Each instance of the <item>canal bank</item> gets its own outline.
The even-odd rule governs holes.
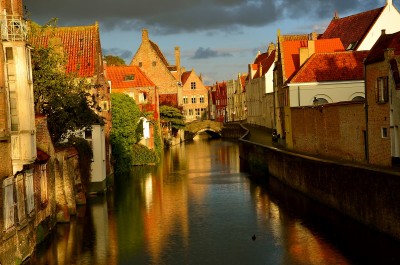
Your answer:
[[[334,209],[370,227],[390,235],[400,240],[400,223],[398,219],[400,215],[400,195],[398,191],[400,187],[400,174],[394,170],[372,167],[366,165],[356,164],[344,161],[334,161],[305,155],[285,150],[273,145],[268,132],[256,127],[245,127],[249,130],[239,140],[239,149],[241,164],[246,166],[255,179],[262,180],[271,176],[294,189],[321,203]]]

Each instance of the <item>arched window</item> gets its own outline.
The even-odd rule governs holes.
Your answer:
[[[352,101],[363,101],[366,99],[364,97],[360,96],[354,96],[356,97],[352,98]]]
[[[320,98],[314,97],[313,101],[313,105],[320,105],[330,103],[324,98]]]

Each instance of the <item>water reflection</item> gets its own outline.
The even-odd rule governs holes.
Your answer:
[[[271,180],[261,185],[249,180],[248,176],[240,171],[238,148],[234,142],[200,140],[172,148],[166,152],[162,164],[157,167],[136,167],[132,176],[119,176],[114,191],[105,196],[89,198],[87,206],[80,208],[77,217],[69,224],[60,224],[51,238],[35,254],[26,264],[192,264],[288,264],[397,264],[400,260],[399,243],[364,228],[342,216],[311,201],[275,181]],[[253,241],[251,237],[254,234],[258,237]]]

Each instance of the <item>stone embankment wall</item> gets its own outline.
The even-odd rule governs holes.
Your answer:
[[[241,137],[246,131],[247,130],[243,128],[240,123],[227,123],[222,126],[221,134],[222,138],[229,139],[237,139]]]
[[[246,165],[253,177],[261,179],[271,176],[276,178],[285,184],[301,192],[315,200],[335,209],[353,218],[366,225],[400,239],[400,223],[399,219],[400,213],[400,173],[355,164],[329,161],[306,156],[271,147],[261,145],[250,142],[242,138],[239,142],[241,164]]]

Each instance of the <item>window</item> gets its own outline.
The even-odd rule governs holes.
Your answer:
[[[379,103],[383,103],[388,102],[388,77],[386,76],[384,77],[379,77],[377,80],[377,102]]]
[[[189,116],[193,116],[193,109],[189,109]]]
[[[85,138],[86,140],[91,139],[92,139],[92,132],[91,128],[87,129],[85,131]]]
[[[196,116],[200,116],[200,109],[196,108],[195,110],[196,114]]]
[[[144,103],[146,102],[146,94],[144,93],[139,93],[139,103],[143,104]]]
[[[101,111],[108,111],[109,110],[108,103],[107,101],[101,101],[100,103]]]
[[[157,66],[156,65],[156,61],[153,61],[152,64],[153,67]]]
[[[201,95],[200,98],[200,103],[204,103],[204,96]]]
[[[31,64],[32,66],[31,61],[31,52],[30,48],[26,48],[26,56],[27,72],[27,78],[28,82],[31,82],[32,80],[32,73]]]
[[[139,67],[142,67],[142,62],[139,62]]]
[[[15,181],[17,196],[17,212],[18,222],[20,223],[25,220],[26,216],[25,201],[24,180],[24,176],[23,174],[19,174],[16,178],[16,183]]]
[[[13,182],[13,177],[9,177],[3,180],[3,193],[4,197],[3,198],[4,202],[3,209],[4,230],[8,230],[14,226],[14,203]]]
[[[184,104],[188,104],[188,97],[186,96],[183,97],[183,102]]]
[[[48,200],[47,189],[47,168],[46,164],[42,164],[41,166],[40,164],[40,196],[42,205],[46,204]]]
[[[382,127],[381,130],[381,137],[384,138],[388,138],[388,128],[384,127]]]
[[[25,182],[26,200],[26,205],[27,213],[30,214],[33,212],[34,208],[34,196],[33,177],[33,170],[28,170],[25,175]]]
[[[13,56],[13,48],[11,47],[6,47],[5,57],[6,59],[6,69],[7,77],[9,81],[9,93],[10,103],[11,125],[11,131],[18,131],[19,129],[18,109],[17,108],[18,102],[17,104],[16,85],[16,71]]]
[[[196,89],[196,82],[191,82],[191,89]]]
[[[191,101],[192,103],[196,103],[196,96],[192,96]]]
[[[124,81],[133,81],[135,76],[133,75],[135,74],[129,74],[124,76]]]

